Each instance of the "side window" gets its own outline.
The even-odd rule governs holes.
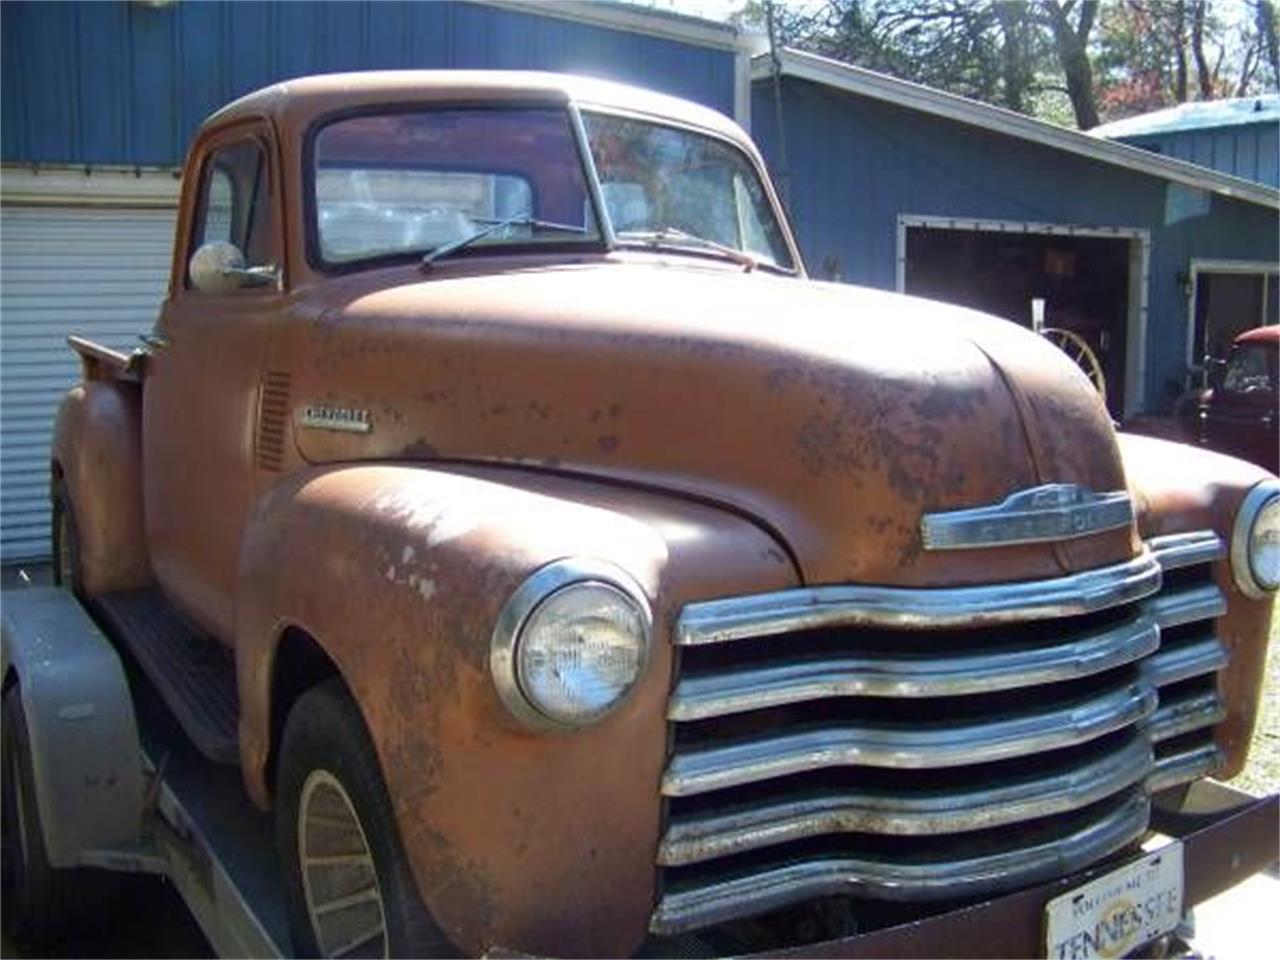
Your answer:
[[[206,163],[194,249],[215,241],[231,243],[242,253],[246,267],[272,266],[276,261],[273,234],[269,168],[264,150],[257,140],[246,140],[215,151]]]

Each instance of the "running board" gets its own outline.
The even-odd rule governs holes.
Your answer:
[[[206,757],[218,764],[239,764],[238,725],[239,706],[233,653],[194,626],[155,587],[107,594],[94,598],[93,604],[108,632],[133,656],[194,745]]]

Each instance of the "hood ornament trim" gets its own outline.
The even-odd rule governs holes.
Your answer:
[[[1057,541],[1085,536],[1130,525],[1134,517],[1131,499],[1126,491],[1097,493],[1075,484],[1048,484],[1013,493],[999,504],[954,511],[926,514],[921,518],[921,534],[925,550],[950,550]]]

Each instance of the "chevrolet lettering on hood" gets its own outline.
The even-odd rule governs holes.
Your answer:
[[[1132,503],[1126,491],[1096,493],[1075,484],[1049,484],[1014,493],[998,504],[970,509],[924,515],[920,524],[925,550],[948,550],[1055,541],[1083,536],[1128,525],[1133,519]]]
[[[318,405],[308,405],[300,410],[298,418],[301,426],[350,433],[369,433],[373,427],[369,411],[362,409],[323,406]]]

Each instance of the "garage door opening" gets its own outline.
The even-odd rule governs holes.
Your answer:
[[[1044,300],[1044,326],[1069,330],[1081,336],[1098,358],[1106,378],[1107,405],[1113,417],[1120,419],[1141,404],[1141,347],[1145,308],[1146,239],[1142,231],[1094,230],[1073,227],[903,218],[900,230],[899,287],[906,293],[974,308],[1031,328],[1033,300]]]

